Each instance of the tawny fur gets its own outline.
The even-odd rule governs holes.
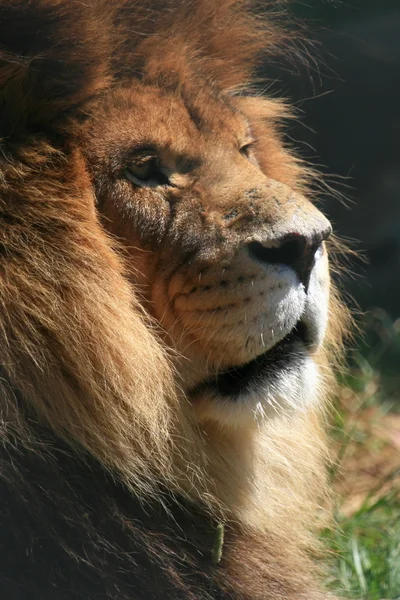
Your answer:
[[[102,178],[92,164],[93,146],[100,154],[108,122],[118,121],[118,104],[135,95],[135,81],[164,90],[183,90],[207,111],[208,93],[227,92],[247,115],[260,142],[257,151],[261,167],[290,188],[306,194],[311,188],[311,173],[284,145],[279,123],[289,112],[282,102],[240,97],[237,92],[249,87],[259,55],[285,51],[292,41],[279,24],[279,3],[270,1],[271,17],[262,20],[247,0],[192,0],[188,2],[166,1],[161,8],[151,1],[3,0],[0,4],[0,171],[0,391],[4,445],[23,454],[33,452],[50,464],[59,440],[84,464],[96,464],[142,506],[158,504],[175,515],[164,494],[178,497],[209,523],[225,522],[226,538],[220,565],[198,566],[183,554],[177,562],[168,548],[168,534],[175,544],[180,532],[154,533],[154,547],[145,550],[156,557],[161,540],[167,549],[159,561],[172,583],[169,597],[286,600],[322,600],[329,598],[316,581],[311,555],[320,551],[315,539],[316,524],[323,521],[329,502],[325,484],[326,451],[322,424],[327,393],[332,384],[330,369],[332,349],[340,349],[340,302],[332,302],[332,325],[318,360],[325,380],[320,393],[320,407],[246,429],[222,429],[210,423],[199,425],[174,369],[178,359],[135,286],[129,263],[134,240],[115,241],[106,230],[116,233],[98,211],[94,177]],[[131,568],[128,545],[116,547],[101,534],[95,544],[110,547],[125,560],[124,573]],[[145,598],[140,591],[128,593],[122,585],[94,598]],[[75,554],[76,563],[96,565],[90,551]],[[126,520],[127,535],[131,535],[130,514],[117,507]],[[198,572],[207,579],[196,586],[189,577]],[[82,523],[82,514],[70,515],[69,520]],[[162,591],[154,591],[154,598],[164,597]]]

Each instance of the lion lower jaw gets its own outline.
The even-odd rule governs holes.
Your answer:
[[[197,418],[202,422],[211,421],[230,428],[241,428],[259,424],[266,420],[270,420],[304,411],[318,404],[321,393],[322,381],[317,365],[311,356],[299,349],[297,360],[289,364],[269,378],[268,376],[261,378],[249,386],[249,388],[238,394],[219,394],[217,389],[211,385],[201,388],[193,398],[193,405],[195,409]]]

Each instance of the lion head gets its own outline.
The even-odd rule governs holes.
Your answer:
[[[317,416],[323,403],[326,375],[326,333],[329,309],[330,282],[326,243],[332,227],[313,202],[309,171],[284,142],[280,123],[291,114],[283,102],[251,94],[251,75],[261,51],[272,54],[287,38],[271,17],[264,22],[242,0],[166,2],[163,8],[150,2],[88,2],[37,0],[33,9],[44,35],[30,37],[32,11],[21,1],[10,2],[0,14],[5,24],[11,19],[16,37],[2,42],[1,65],[3,148],[0,211],[0,329],[3,372],[23,399],[23,410],[13,394],[4,390],[10,423],[24,435],[33,416],[80,452],[88,452],[141,495],[160,484],[237,515],[260,528],[281,516],[282,527],[302,526],[304,513],[315,508],[315,491],[321,486],[323,443]]]
[[[237,96],[204,86],[186,89],[184,83],[176,89],[165,89],[150,78],[148,82],[135,83],[131,88],[112,92],[93,112],[85,148],[93,179],[97,203],[105,227],[126,244],[131,279],[140,291],[144,306],[163,328],[165,342],[175,350],[180,385],[201,420],[208,419],[240,427],[253,420],[291,409],[301,409],[318,400],[318,376],[315,357],[324,339],[328,312],[329,279],[327,256],[324,242],[332,232],[329,222],[304,194],[296,163],[284,149],[276,132],[276,122],[284,112],[284,106],[276,101]]]

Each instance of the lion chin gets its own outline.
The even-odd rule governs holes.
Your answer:
[[[282,3],[239,0],[3,0],[0,11],[0,597],[9,600],[286,600],[328,600],[312,557],[321,550],[316,529],[327,521],[326,446],[321,420],[331,388],[332,357],[340,348],[344,315],[330,282],[328,255],[332,227],[315,205],[314,173],[289,148],[282,129],[291,112],[284,102],[255,93],[252,78],[261,56],[274,61],[278,48],[290,46],[290,36],[281,24]]]

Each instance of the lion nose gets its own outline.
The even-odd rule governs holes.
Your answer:
[[[280,264],[285,265],[293,269],[296,273],[300,281],[307,290],[317,251],[321,248],[322,242],[330,236],[332,229],[330,225],[308,236],[297,232],[292,232],[285,235],[279,239],[269,241],[268,245],[255,241],[248,244],[248,250],[251,257],[259,262],[267,264]]]

